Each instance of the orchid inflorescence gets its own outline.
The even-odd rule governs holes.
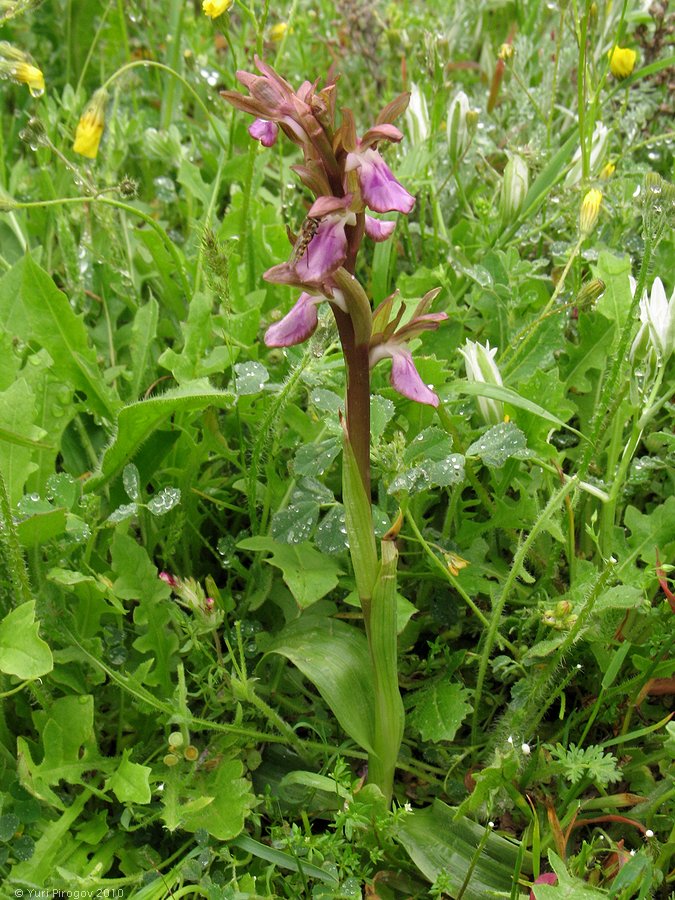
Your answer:
[[[385,357],[392,358],[391,385],[406,398],[436,406],[438,397],[421,379],[406,343],[423,331],[436,329],[446,314],[426,312],[437,291],[425,296],[408,322],[401,326],[404,309],[392,316],[395,294],[383,301],[374,313],[363,289],[354,276],[356,258],[364,234],[376,242],[389,239],[395,228],[395,222],[381,220],[365,211],[410,213],[416,200],[396,179],[377,148],[383,142],[399,142],[404,135],[393,123],[406,110],[410,94],[402,94],[382,109],[374,125],[358,138],[352,111],[343,108],[337,125],[337,83],[331,78],[320,90],[317,83],[304,82],[297,91],[257,56],[255,61],[260,74],[239,71],[236,78],[248,89],[249,97],[234,91],[222,91],[222,96],[235,107],[256,117],[248,132],[265,147],[273,146],[281,131],[303,151],[304,163],[292,168],[315,197],[289,259],[264,273],[267,282],[291,285],[301,289],[300,297],[287,315],[268,329],[264,340],[269,347],[287,347],[303,342],[313,334],[318,324],[317,304],[327,300],[334,312],[348,365],[355,348],[367,347],[369,368]]]

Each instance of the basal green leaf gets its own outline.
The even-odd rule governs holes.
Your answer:
[[[280,543],[271,537],[259,536],[240,541],[238,546],[244,549],[270,552],[271,558],[265,561],[280,569],[284,580],[300,608],[308,608],[336,587],[341,569],[336,560],[319,552],[306,542],[292,545]]]
[[[527,448],[525,435],[513,422],[505,422],[494,426],[468,447],[466,452],[467,456],[477,456],[488,466],[499,468],[510,458],[525,459],[533,455],[532,451]]]
[[[487,834],[482,826],[464,817],[456,817],[456,811],[438,800],[431,806],[413,813],[403,821],[397,832],[397,837],[417,867],[430,882],[434,882],[441,872],[447,873],[451,884],[450,897],[457,897],[471,868],[470,877],[462,895],[463,900],[486,900],[490,898],[510,898],[519,845],[491,832]],[[481,851],[477,852],[481,842],[485,842]],[[523,892],[516,897],[527,897]]]
[[[371,663],[367,640],[361,631],[338,620],[309,615],[305,615],[287,625],[268,648],[268,652],[278,653],[293,662],[315,686],[334,714],[344,731],[366,751],[372,752],[374,712]]]
[[[45,675],[53,669],[53,659],[51,651],[47,643],[39,637],[39,624],[35,619],[35,601],[29,601],[17,607],[0,621],[0,670],[6,674],[15,676],[21,679],[34,679]]]

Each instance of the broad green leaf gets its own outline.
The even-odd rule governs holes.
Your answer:
[[[152,345],[156,338],[159,310],[159,305],[152,296],[148,302],[137,310],[132,327],[130,346],[131,364],[131,379],[129,389],[129,394],[132,401],[136,400],[151,380],[152,354]]]
[[[6,674],[15,676],[21,679],[34,679],[45,675],[53,669],[53,659],[51,651],[46,642],[39,637],[39,624],[35,619],[35,601],[28,601],[15,608],[0,621],[0,671]]]
[[[256,802],[249,781],[243,778],[243,763],[237,759],[220,758],[214,768],[203,767],[196,771],[190,780],[188,788],[181,786],[181,798],[185,796],[190,798],[169,809],[169,804],[175,803],[176,797],[171,788],[175,785],[167,779],[165,791],[165,808],[162,817],[171,831],[178,827],[192,834],[204,828],[212,837],[222,841],[230,840],[241,833],[246,815]]]
[[[250,395],[260,393],[269,379],[269,374],[266,368],[260,363],[256,361],[248,361],[235,364],[234,371],[233,388],[236,388],[236,392],[238,396]]]
[[[111,761],[101,758],[97,750],[94,729],[94,703],[92,695],[69,695],[55,700],[48,711],[36,715],[36,724],[41,733],[43,759],[38,765],[33,761],[29,744],[22,736],[17,739],[19,763],[18,769],[21,783],[31,794],[63,810],[63,801],[50,789],[61,781],[74,785],[84,783],[86,773],[94,769],[108,771]]]
[[[532,451],[527,448],[525,435],[513,422],[496,424],[486,432],[476,441],[469,446],[466,451],[466,456],[478,456],[486,466],[500,468],[509,458],[526,459],[533,455]]]
[[[675,497],[671,495],[660,505],[655,507],[645,515],[632,506],[627,506],[624,518],[625,526],[632,532],[628,539],[629,557],[619,560],[618,572],[625,576],[625,570],[638,559],[647,563],[651,571],[655,573],[656,561],[656,549],[658,548],[662,559],[667,558],[666,548],[675,541]]]
[[[310,539],[318,520],[320,507],[316,500],[311,498],[307,499],[292,500],[289,506],[281,510],[274,515],[271,526],[272,535],[277,541],[290,544],[298,544]]]
[[[319,617],[310,614],[293,621],[276,636],[267,650],[284,656],[296,665],[315,686],[334,714],[344,731],[358,744],[368,752],[373,752],[374,699],[372,692],[372,666],[367,641],[363,633],[339,620]]]
[[[421,463],[397,476],[390,485],[388,491],[391,494],[404,491],[411,495],[433,487],[444,487],[460,483],[464,480],[464,458],[461,454],[453,453],[443,459]]]
[[[45,437],[44,432],[33,424],[35,415],[35,398],[25,379],[21,378],[0,394],[0,426],[4,433],[0,442],[0,469],[4,477],[11,505],[16,506],[23,492],[27,479],[37,467],[33,460],[36,447],[35,443]]]
[[[104,381],[82,317],[75,314],[65,294],[58,290],[49,274],[34,262],[29,255],[20,264],[23,272],[20,300],[26,315],[25,323],[17,335],[25,340],[35,341],[47,350],[61,379],[86,395],[89,407],[97,414],[108,419],[112,418],[118,402],[110,388]]]
[[[299,476],[316,476],[324,474],[330,467],[342,449],[339,437],[335,436],[326,439],[320,442],[304,445],[297,450],[293,464],[294,473]]]
[[[421,431],[410,443],[403,454],[403,462],[412,463],[421,458],[426,461],[439,461],[448,457],[452,451],[452,438],[442,429],[437,426],[431,426]]]
[[[420,734],[423,740],[436,742],[444,740],[452,741],[463,720],[472,709],[468,701],[469,694],[461,684],[443,681],[423,688],[407,698],[411,705],[412,712],[408,714],[408,721]]]
[[[397,838],[423,875],[432,883],[442,871],[448,874],[451,884],[450,897],[457,897],[472,866],[470,877],[462,895],[463,900],[485,900],[498,897],[510,898],[519,845],[491,832],[487,834],[482,826],[465,817],[456,817],[456,811],[436,799],[431,807],[413,813],[404,819],[397,831]],[[518,893],[517,897],[524,898],[528,894]],[[481,851],[477,852],[482,840],[484,845]]]
[[[105,790],[112,790],[120,803],[131,803],[148,804],[151,799],[151,791],[149,783],[149,777],[152,771],[150,767],[135,763],[130,760],[131,750],[125,750],[123,757],[114,773],[105,781]]]
[[[340,502],[331,508],[318,525],[314,537],[314,543],[321,552],[329,554],[338,554],[348,549],[348,545],[344,507]]]
[[[613,326],[604,316],[594,313],[579,316],[579,339],[577,345],[567,344],[565,348],[565,358],[561,362],[561,374],[569,389],[584,393],[594,390],[597,383],[597,376],[588,373],[602,371],[606,365],[608,353],[611,351]]]
[[[171,416],[177,413],[199,411],[211,406],[226,408],[232,405],[234,398],[231,393],[215,389],[205,380],[186,384],[157,397],[131,404],[123,408],[118,415],[114,438],[102,457],[100,469],[85,483],[84,490],[86,494],[99,489],[122,470],[152,433],[156,430]]]
[[[18,523],[16,527],[19,540],[22,545],[27,548],[36,547],[64,533],[66,529],[66,509],[58,508],[38,513]]]
[[[306,542],[292,545],[280,543],[271,537],[258,536],[239,541],[238,546],[246,550],[265,551],[271,553],[271,558],[265,561],[281,570],[285,582],[300,608],[308,608],[336,587],[341,569],[337,561],[319,552]]]
[[[380,439],[395,412],[395,405],[391,400],[374,394],[371,398],[371,437],[373,441]]]
[[[597,264],[594,268],[594,275],[602,280],[605,284],[605,291],[596,304],[597,311],[614,324],[613,334],[616,341],[620,329],[623,325],[630,309],[632,298],[628,277],[631,273],[631,265],[629,256],[617,256],[607,251],[603,251],[599,256]]]

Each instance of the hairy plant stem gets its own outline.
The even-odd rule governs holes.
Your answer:
[[[502,614],[506,601],[520,573],[528,553],[539,533],[560,505],[576,483],[576,479],[567,482],[552,496],[534,524],[526,539],[521,543],[514,557],[510,571],[505,583],[492,611],[488,631],[482,648],[474,699],[474,710],[472,726],[472,742],[476,743],[478,739],[480,704],[481,697],[490,657],[496,641]]]
[[[6,558],[9,577],[18,603],[24,603],[32,600],[32,593],[28,573],[12,516],[11,504],[2,472],[0,470],[0,540],[5,546]],[[0,616],[7,614],[10,609],[0,610]]]

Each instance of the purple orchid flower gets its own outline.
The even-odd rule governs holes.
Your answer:
[[[448,318],[446,313],[427,313],[426,311],[441,289],[436,289],[427,293],[418,304],[410,320],[406,324],[399,326],[405,310],[402,305],[392,318],[392,310],[396,293],[385,299],[374,313],[373,322],[373,335],[370,342],[369,359],[371,370],[380,360],[389,357],[393,360],[390,381],[395,390],[409,399],[435,407],[439,406],[439,397],[423,381],[416,368],[411,353],[406,344],[424,331],[436,330],[442,321]]]
[[[303,342],[313,334],[318,324],[318,304],[329,299],[325,295],[303,292],[298,300],[287,314],[279,321],[269,327],[264,338],[265,344],[271,348],[292,346]],[[347,307],[343,296],[339,290],[334,289],[333,296],[329,300],[343,311],[347,313]]]
[[[345,170],[348,172],[356,169],[364,202],[372,210],[382,213],[392,211],[396,211],[406,214],[410,213],[415,203],[415,198],[398,182],[378,151],[371,148],[348,154]]]
[[[300,236],[291,259],[268,270],[263,276],[268,282],[290,284],[309,288],[322,286],[330,276],[342,266],[347,257],[348,243],[345,228],[356,224],[356,215],[348,208],[352,198],[348,195],[342,198],[330,197],[319,197],[311,207],[306,222],[314,222],[316,230],[307,240]]]
[[[248,131],[250,135],[264,146],[269,147],[273,146],[276,142],[279,128],[274,122],[258,118],[249,126]]]
[[[388,357],[392,359],[390,382],[393,388],[403,396],[411,400],[436,407],[439,405],[439,399],[436,393],[425,384],[416,368],[409,349],[395,341],[377,345],[370,352],[369,356],[371,368],[382,359]]]

